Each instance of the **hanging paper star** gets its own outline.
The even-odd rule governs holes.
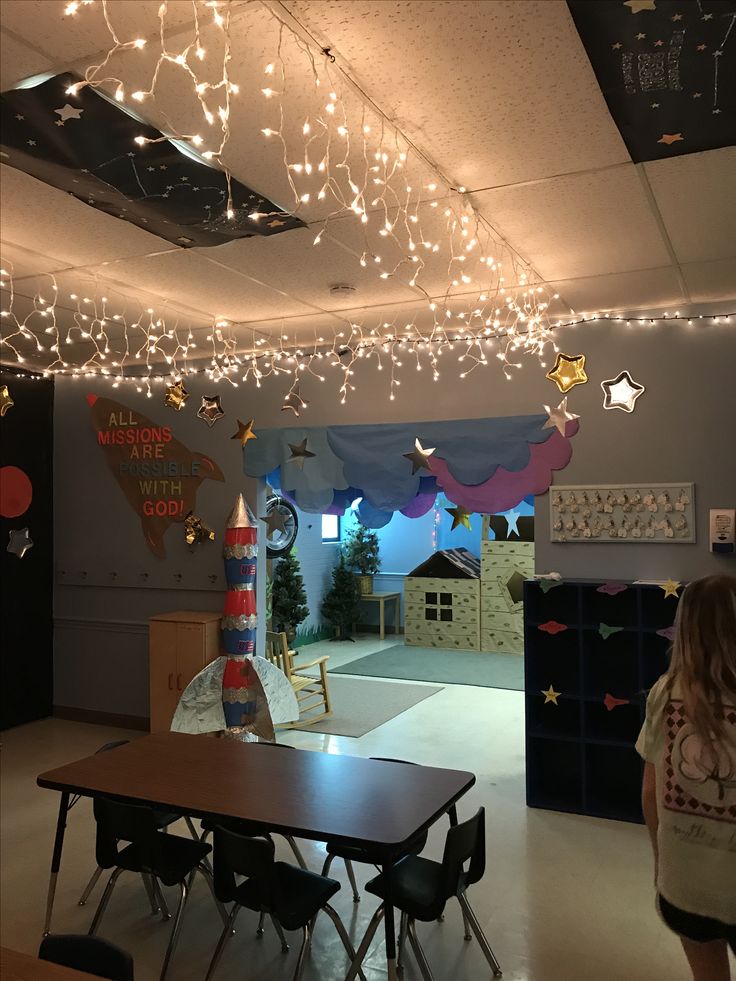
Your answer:
[[[674,134],[663,134],[661,138],[656,142],[666,145],[670,145],[674,143],[674,142],[683,141],[683,137],[681,133],[676,133]]]
[[[260,516],[260,520],[266,524],[267,528],[267,538],[273,538],[277,531],[283,534],[287,532],[286,526],[287,514],[281,511],[278,507],[273,507],[266,515]]]
[[[630,704],[630,700],[617,698],[609,693],[607,693],[604,698],[604,705],[609,712],[617,707]]]
[[[518,528],[518,520],[521,514],[513,509],[511,509],[503,513],[507,523],[507,539],[513,531],[519,538],[520,534]]]
[[[636,14],[642,11],[651,10],[656,10],[656,4],[655,0],[625,0],[623,5],[630,8],[632,14]]]
[[[220,395],[210,397],[202,396],[200,407],[197,412],[197,417],[203,419],[210,428],[214,425],[216,421],[225,415],[220,402]]]
[[[435,448],[423,448],[418,437],[415,440],[415,448],[412,452],[403,454],[404,457],[411,461],[412,465],[412,475],[416,473],[419,469],[425,469],[429,471],[428,458],[435,452]]]
[[[242,446],[245,446],[248,441],[252,439],[254,440],[258,438],[253,432],[254,419],[249,420],[249,422],[244,424],[241,420],[237,419],[238,431],[230,438],[240,440]]]
[[[9,541],[6,549],[9,553],[14,554],[21,560],[28,550],[33,547],[33,542],[30,537],[28,527],[17,530],[11,530],[9,533]]]
[[[559,633],[566,631],[568,628],[566,625],[553,620],[550,620],[545,623],[538,626],[539,630],[553,636]]]
[[[0,388],[0,417],[4,416],[9,409],[15,404],[9,392],[8,386],[2,385]]]
[[[604,392],[604,409],[611,409],[618,408],[629,413],[634,411],[636,399],[646,390],[644,386],[634,381],[628,371],[624,370],[615,378],[604,381],[600,384]]]
[[[672,596],[673,597],[679,598],[678,590],[681,586],[680,582],[669,579],[660,586],[663,589],[665,598]]]
[[[307,445],[308,437],[305,437],[300,444],[288,444],[291,454],[288,462],[293,462],[303,470],[306,459],[315,457],[317,455],[307,449]]]
[[[578,419],[579,415],[571,413],[567,411],[567,397],[566,395],[555,409],[544,404],[544,408],[548,415],[548,419],[543,426],[544,429],[556,427],[563,437],[565,436],[566,422]]]
[[[165,405],[174,409],[180,412],[184,407],[185,403],[189,397],[189,393],[186,389],[182,380],[180,380],[172,385],[167,385],[166,390],[166,394],[164,400]]]
[[[598,632],[603,639],[606,640],[615,633],[621,632],[624,628],[619,626],[611,626],[601,622],[599,626]]]
[[[53,111],[60,116],[60,120],[62,124],[69,119],[80,119],[81,115],[84,111],[84,109],[66,104],[62,107]]]
[[[542,690],[541,692],[545,697],[544,705],[551,701],[554,705],[558,705],[557,699],[561,696],[561,693],[554,690],[551,684],[548,690]]]
[[[446,512],[452,516],[453,520],[451,531],[454,531],[457,526],[462,525],[468,530],[472,530],[470,519],[473,512],[467,512],[462,506],[457,506],[452,508],[445,508]]]
[[[190,511],[186,516],[184,521],[185,533],[185,541],[189,546],[209,540],[215,541],[215,532],[204,524],[199,516]]]
[[[588,377],[584,369],[586,360],[585,355],[570,356],[562,353],[558,353],[554,367],[545,376],[556,384],[561,393],[566,394],[576,385],[588,382]]]

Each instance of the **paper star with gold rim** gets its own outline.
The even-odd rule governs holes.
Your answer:
[[[666,145],[670,145],[676,142],[683,141],[684,139],[681,133],[676,133],[674,134],[663,134],[657,142]]]
[[[682,583],[669,579],[660,585],[664,593],[665,598],[672,596],[678,598],[680,597],[678,591]]]
[[[468,512],[462,506],[457,506],[452,508],[445,508],[445,511],[452,516],[453,520],[451,531],[454,531],[457,526],[462,525],[468,530],[472,530],[470,519],[473,512]]]
[[[23,528],[9,531],[9,539],[6,551],[17,556],[20,560],[32,548],[34,544],[30,537],[28,526]]]
[[[258,438],[253,432],[254,419],[249,420],[247,423],[243,423],[241,420],[237,419],[238,431],[230,437],[232,439],[236,439],[240,440],[242,446],[245,446],[249,440],[254,440]]]
[[[14,401],[11,396],[7,385],[2,385],[0,388],[0,417],[4,416],[9,409],[15,405]]]
[[[435,448],[423,448],[418,437],[415,440],[415,448],[411,453],[401,454],[412,463],[412,475],[421,469],[430,470],[428,463],[429,457],[435,452]]]
[[[164,405],[172,408],[177,411],[181,411],[189,397],[189,393],[186,389],[181,379],[174,384],[166,386],[166,393],[164,399]]]
[[[313,458],[317,455],[307,449],[308,437],[305,437],[299,444],[287,444],[291,452],[288,462],[294,462],[303,471],[305,459]]]
[[[544,695],[545,699],[544,704],[547,704],[549,702],[553,703],[554,705],[558,705],[557,699],[561,696],[560,692],[555,691],[552,685],[550,685],[548,690],[541,690],[541,694]]]
[[[634,411],[636,400],[645,391],[645,387],[633,379],[628,371],[624,370],[615,378],[603,381],[601,387],[604,393],[604,400],[603,405],[605,409],[613,409],[617,408],[629,413]]]
[[[548,415],[548,419],[543,426],[544,429],[556,427],[560,434],[564,437],[566,434],[566,426],[567,422],[579,419],[579,415],[572,413],[567,410],[567,396],[565,396],[557,407],[553,408],[547,405],[543,406]]]
[[[577,385],[585,383],[589,380],[585,370],[585,355],[570,356],[563,353],[558,353],[556,359],[554,367],[546,374],[546,378],[554,382],[561,393],[565,394]]]
[[[651,10],[656,10],[656,0],[625,0],[623,5],[630,8],[632,14],[637,14],[642,11]]]

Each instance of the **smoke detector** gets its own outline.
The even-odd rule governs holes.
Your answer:
[[[355,294],[357,291],[355,286],[348,284],[337,284],[330,286],[329,291],[330,295],[336,297],[349,297]]]

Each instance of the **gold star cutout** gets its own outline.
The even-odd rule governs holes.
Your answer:
[[[622,48],[622,46],[621,42],[618,41],[611,45],[613,50],[618,50]]]
[[[15,404],[6,385],[2,385],[0,388],[0,417],[4,416],[9,409]]]
[[[306,459],[315,457],[317,455],[307,449],[307,445],[308,437],[305,437],[300,444],[288,444],[291,454],[288,462],[293,462],[303,470]]]
[[[706,50],[707,46],[706,44],[702,43],[696,46],[697,51],[702,51]]]
[[[286,525],[287,515],[280,511],[279,507],[275,507],[259,518],[267,525],[267,538],[273,538],[277,531],[286,535]]]
[[[238,431],[230,438],[240,440],[242,446],[245,446],[248,441],[252,439],[254,440],[258,438],[253,432],[254,419],[249,420],[247,424],[238,419],[237,421]]]
[[[588,377],[584,369],[586,360],[585,355],[570,356],[562,353],[558,353],[554,367],[546,374],[547,378],[555,383],[561,393],[566,394],[576,385],[588,382]]]
[[[61,117],[61,121],[63,122],[69,119],[80,119],[81,115],[84,111],[84,109],[74,107],[68,104],[66,104],[61,108],[54,110],[55,114],[57,114]]]
[[[189,397],[189,394],[184,385],[181,379],[174,384],[167,386],[164,401],[165,405],[179,411],[183,409],[186,402]]]
[[[458,525],[463,525],[468,531],[472,530],[470,520],[470,518],[473,512],[468,512],[460,506],[458,506],[451,508],[445,508],[446,512],[452,516],[453,520],[451,531],[454,531]]]
[[[655,0],[625,0],[624,5],[629,7],[632,14],[636,14],[642,11],[651,10],[656,10],[656,5]]]
[[[671,20],[674,21],[678,21],[682,20],[683,16],[681,13],[677,13],[672,16]]]
[[[646,38],[646,34],[639,32],[641,33],[637,33],[636,38],[638,40],[642,40]]]
[[[700,98],[702,97],[702,93],[700,92],[694,92],[692,97],[695,99]]]
[[[545,405],[544,408],[548,415],[548,420],[543,424],[543,429],[556,427],[563,437],[566,435],[566,425],[568,421],[572,421],[578,419],[579,415],[567,411],[567,396],[565,396],[556,408]]]
[[[681,133],[674,134],[663,134],[661,138],[657,142],[662,144],[669,145],[675,142],[683,141],[683,137]]]
[[[544,705],[551,701],[554,705],[558,705],[557,699],[561,696],[561,693],[554,690],[552,685],[550,685],[548,690],[542,690],[540,694],[543,694],[545,698]]]
[[[267,223],[268,227],[273,228],[277,228],[285,225],[286,223],[276,218],[273,219],[273,220]]]
[[[665,598],[672,596],[678,598],[679,598],[678,590],[681,586],[680,582],[669,579],[660,586],[663,589]]]
[[[412,465],[412,475],[421,469],[431,470],[428,464],[428,458],[435,452],[435,448],[423,448],[418,437],[415,440],[415,448],[412,452],[403,454],[404,457],[411,461]]]

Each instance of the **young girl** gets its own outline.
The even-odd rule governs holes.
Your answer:
[[[728,946],[736,953],[736,578],[718,574],[693,582],[684,590],[677,611],[672,659],[668,672],[653,686],[647,701],[646,718],[636,748],[645,761],[642,804],[654,851],[658,907],[664,922],[679,936],[696,981],[730,981]]]

